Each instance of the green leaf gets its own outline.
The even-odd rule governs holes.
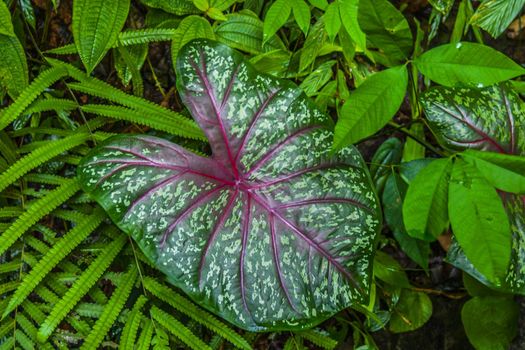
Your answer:
[[[490,47],[481,44],[466,42],[458,42],[458,43],[439,46],[431,50],[416,58],[414,62],[420,72],[431,80],[439,84],[451,87],[460,84],[473,84],[481,87],[494,84],[523,75],[525,71],[525,69],[500,52]]]
[[[310,26],[311,15],[310,8],[307,3],[303,0],[291,0],[294,18],[297,24],[306,37]]]
[[[349,144],[355,143],[364,138],[374,134],[388,123],[398,110],[404,98],[408,82],[408,74],[405,66],[399,66],[376,73],[367,78],[356,90],[351,93],[350,97],[345,103],[340,111],[339,119],[336,126],[334,141],[334,149],[339,149]]]
[[[322,16],[321,19],[314,24],[311,29],[309,33],[301,50],[299,66],[300,73],[310,67],[317,57],[319,56],[321,49],[325,44],[327,35],[324,27],[325,25]]]
[[[231,6],[237,2],[237,0],[211,0],[210,3],[210,7],[215,8],[221,11],[224,11],[231,7]]]
[[[402,151],[402,143],[397,137],[391,137],[382,143],[374,155],[370,164],[370,172],[378,193],[382,193],[387,178],[392,174],[394,166],[398,165],[401,161]]]
[[[196,8],[191,0],[140,0],[140,2],[152,8],[161,9],[166,12],[174,14],[178,16],[183,16],[191,14],[197,14],[201,11]]]
[[[450,175],[451,163],[450,159],[439,159],[433,161],[422,170],[418,174],[410,184],[405,199],[403,207],[403,220],[408,234],[412,237],[427,241],[432,241],[444,232],[448,225],[447,199],[448,183]]]
[[[413,331],[424,325],[430,318],[432,314],[432,303],[429,297],[425,293],[412,291],[411,290],[403,289],[399,300],[393,310],[389,325],[390,331],[397,333]]]
[[[366,51],[366,34],[362,31],[358,21],[358,16],[359,0],[337,0],[341,21],[346,31],[350,36],[353,41],[357,44],[357,49],[360,51]]]
[[[374,276],[379,279],[393,286],[405,288],[410,288],[411,286],[407,276],[403,269],[396,260],[387,254],[377,250],[374,260]]]
[[[75,0],[73,3],[73,10],[72,29],[75,43],[81,59],[88,73],[91,73],[112,46],[116,43],[119,33],[123,27],[127,17],[130,5],[130,0]]]
[[[410,56],[412,49],[413,37],[407,21],[401,13],[387,0],[359,0],[359,7],[358,18],[360,27],[366,35],[366,39],[373,47],[383,51],[374,56],[388,66],[393,66],[401,63]]]
[[[184,18],[179,25],[173,37],[171,48],[172,62],[175,64],[179,51],[185,44],[194,39],[200,38],[211,39],[215,39],[215,35],[209,22],[202,17],[193,15]]]
[[[192,0],[192,1],[196,8],[198,8],[200,11],[205,12],[210,6],[208,0]]]
[[[289,17],[291,12],[292,8],[291,4],[289,0],[276,0],[270,7],[267,12],[265,16],[263,30],[263,43],[267,42],[270,38],[274,36],[279,29],[285,24]]]
[[[473,15],[470,20],[471,24],[479,26],[489,33],[495,38],[501,35],[509,26],[513,20],[522,10],[525,4],[525,0],[486,0],[482,2]]]
[[[518,329],[519,306],[510,297],[502,297],[489,296],[485,297],[475,297],[466,302],[462,309],[461,315],[466,334],[469,340],[476,350],[503,350],[508,349],[513,338],[517,335]]]
[[[322,64],[318,67],[304,79],[300,86],[308,97],[312,96],[316,94],[320,89],[324,85],[330,80],[333,75],[332,68],[337,61],[331,60]]]
[[[471,150],[462,153],[466,161],[472,163],[490,184],[500,190],[511,193],[525,194],[525,157],[502,154],[490,152],[483,152]]]
[[[325,29],[331,42],[333,42],[341,26],[341,20],[339,12],[339,7],[337,2],[332,2],[328,7],[325,12],[323,16],[323,21],[325,24]]]
[[[11,20],[11,15],[9,10],[7,6],[4,1],[0,1],[0,35],[13,36],[15,36],[14,29]],[[2,53],[4,54],[3,50]]]
[[[81,163],[78,173],[84,188],[105,209],[116,224],[135,239],[150,261],[168,276],[169,281],[184,291],[201,305],[242,328],[251,330],[304,328],[313,326],[349,305],[367,300],[370,283],[371,255],[381,216],[366,167],[358,151],[353,147],[347,147],[331,156],[329,141],[333,134],[330,118],[319,111],[294,83],[256,72],[240,53],[213,41],[198,39],[184,46],[177,60],[177,86],[183,101],[206,134],[214,156],[202,157],[166,140],[144,135],[114,137],[91,152]],[[324,285],[325,277],[332,282]]]
[[[456,159],[452,172],[449,189],[449,201],[448,206],[451,225],[456,239],[468,258],[473,264],[488,280],[500,285],[506,274],[511,255],[511,232],[509,222],[500,198],[494,188],[489,185],[475,167],[460,159]]]
[[[29,85],[28,68],[25,55],[25,51],[16,35],[14,33],[10,36],[0,34],[0,51],[2,54],[2,62],[0,66],[0,85],[3,85],[12,99],[18,98],[24,89]]]

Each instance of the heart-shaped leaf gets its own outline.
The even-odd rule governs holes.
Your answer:
[[[332,133],[330,119],[319,111],[293,83],[256,73],[240,54],[223,45],[207,40],[195,40],[182,48],[177,62],[178,92],[208,137],[213,154],[211,158],[202,157],[161,139],[148,136],[120,136],[108,140],[84,159],[78,171],[84,188],[104,207],[119,227],[133,236],[145,253],[168,278],[200,304],[242,328],[253,330],[286,329],[312,326],[355,302],[366,300],[370,281],[373,247],[381,216],[367,170],[359,153],[354,147],[347,147],[330,157]]]
[[[440,87],[429,90],[422,98],[422,104],[431,127],[442,145],[448,148],[457,150],[474,149],[495,152],[507,155],[525,155],[525,108],[519,96],[506,85],[504,84],[481,89],[471,88],[450,88]],[[500,287],[521,294],[525,294],[525,197],[509,193],[500,192],[509,221],[512,233],[512,250],[511,261],[504,280]],[[497,287],[489,279],[477,270],[467,258],[455,242],[449,251],[448,257],[449,261],[491,287]],[[488,155],[484,158],[498,164],[498,159],[507,157],[496,157]],[[499,183],[510,175],[506,173],[500,176]],[[465,154],[468,161],[471,155]],[[516,192],[521,189],[517,185]],[[487,171],[484,167],[480,171]],[[494,166],[493,171],[498,168]]]

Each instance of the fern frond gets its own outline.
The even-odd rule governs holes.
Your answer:
[[[32,302],[30,300],[26,299],[21,305],[26,313],[37,323],[39,323],[43,322],[45,318],[45,314]]]
[[[2,295],[12,291],[16,289],[20,283],[19,281],[15,280],[16,281],[5,282],[7,283],[0,284],[0,295]]]
[[[153,333],[154,327],[153,322],[149,319],[145,317],[143,319],[145,323],[145,324],[142,329],[142,331],[138,340],[136,349],[139,350],[148,350],[150,349]]]
[[[18,344],[19,345],[25,350],[33,350],[35,349],[35,345],[28,336],[19,329],[16,329],[14,333],[15,339]]]
[[[18,312],[15,318],[15,319],[17,323],[20,327],[32,341],[36,341],[36,336],[37,330],[33,323],[25,316],[23,312]]]
[[[0,325],[0,339],[6,338],[7,334],[12,334],[15,324],[12,319],[9,319],[5,320],[4,324]]]
[[[69,312],[97,281],[103,273],[109,266],[126,243],[127,238],[124,234],[109,244],[81,275],[62,298],[54,306],[51,312],[46,319],[41,325],[38,332],[37,339],[41,342],[46,341],[60,323]]]
[[[156,114],[150,114],[146,116],[138,111],[128,108],[120,106],[106,105],[88,104],[81,107],[84,112],[98,115],[120,120],[124,120],[138,124],[148,126],[157,130],[164,131],[175,135],[181,132],[173,120],[168,120],[163,116]]]
[[[58,175],[48,174],[39,173],[37,174],[34,173],[30,174],[26,174],[24,177],[25,180],[29,182],[52,185],[60,185],[68,181],[68,179],[64,177]]]
[[[89,139],[90,135],[86,133],[78,133],[80,134],[72,135],[60,140],[54,140],[28,154],[19,160],[5,171],[0,177],[0,192],[28,172],[62,153],[75,147],[83,143]]]
[[[128,315],[120,340],[119,349],[124,350],[133,350],[135,342],[141,319],[144,317],[140,310],[144,305],[147,302],[147,298],[141,294],[137,300],[134,305],[131,311]]]
[[[84,219],[85,219],[86,215],[78,211],[74,210],[69,210],[57,209],[51,213],[52,216],[67,221],[69,221],[76,224]]]
[[[104,339],[107,333],[117,318],[129,296],[137,278],[138,274],[136,266],[132,265],[129,272],[125,276],[121,285],[119,285],[104,308],[104,310],[99,318],[93,327],[92,331],[88,336],[80,349],[96,349]]]
[[[42,198],[37,200],[30,205],[29,209],[22,214],[0,237],[0,256],[20,237],[33,225],[43,217],[48,214],[76,193],[80,188],[80,184],[75,178],[66,182]]]
[[[167,303],[176,309],[219,335],[237,347],[243,349],[251,349],[250,345],[244,338],[214,316],[206,311],[198,307],[193,303],[181,295],[169,288],[161,284],[154,279],[149,277],[144,277],[144,287],[159,299]]]
[[[17,207],[4,207],[0,209],[0,218],[11,218],[19,216],[23,211],[21,208]],[[1,268],[1,264],[0,266]]]
[[[168,28],[144,28],[146,29],[131,30],[127,30],[120,33],[118,37],[118,44],[111,46],[114,48],[118,46],[128,46],[153,42],[167,41],[171,41],[176,30]],[[68,44],[63,46],[46,51],[49,54],[64,55],[77,54],[77,49],[74,44]]]
[[[76,102],[71,100],[58,98],[54,98],[50,97],[50,98],[41,99],[34,102],[25,110],[24,114],[31,114],[49,111],[75,110],[78,106]]]
[[[100,209],[96,209],[93,215],[86,217],[71,230],[66,234],[48,251],[24,278],[21,284],[11,298],[8,306],[2,315],[4,317],[22,303],[25,299],[48,273],[65,257],[92,232],[101,224],[105,217],[104,212]]]
[[[304,338],[314,344],[324,349],[329,350],[335,349],[339,343],[337,341],[322,333],[314,329],[309,330],[301,331],[296,333]]]
[[[27,88],[23,90],[19,97],[8,107],[0,112],[0,130],[2,130],[23,113],[26,108],[46,89],[60,79],[66,76],[69,72],[63,67],[57,66],[49,69],[41,73]]]
[[[157,321],[161,325],[190,348],[196,350],[211,350],[211,348],[179,321],[175,318],[162,310],[155,306],[151,306],[150,313],[153,319]]]
[[[8,339],[2,341],[4,342],[0,344],[0,350],[10,350],[15,349],[15,340],[13,337],[9,337]]]
[[[151,115],[156,115],[165,119],[177,127],[175,135],[195,139],[205,140],[204,136],[202,132],[193,121],[177,113],[167,109],[161,106],[136,96],[129,95],[118,89],[111,87],[111,90],[108,89],[109,84],[99,81],[91,80],[93,81],[85,80],[79,83],[70,83],[69,87],[74,90],[94,96],[106,99],[136,110],[139,113],[143,113],[143,118],[147,118]]]
[[[14,272],[14,271],[18,271],[22,265],[21,261],[17,260],[12,260],[14,261],[5,262],[0,264],[0,274]]]

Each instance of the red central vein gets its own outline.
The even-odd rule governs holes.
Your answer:
[[[198,269],[198,278],[199,288],[201,288],[202,275],[203,267],[204,269],[204,264],[210,248],[216,237],[219,231],[222,227],[227,216],[230,215],[231,210],[239,192],[239,190],[235,190],[235,191],[230,197],[227,204],[225,209],[221,213],[215,226],[213,229],[209,238],[207,241],[202,253]]]
[[[250,225],[251,207],[251,195],[248,193],[246,193],[247,201],[244,212],[244,221],[242,231],[242,238],[241,245],[242,243],[240,258],[239,262],[240,284],[240,288],[243,305],[246,311],[251,315],[247,305],[246,299],[246,295],[244,275],[244,264],[247,244],[249,232]]]
[[[284,224],[290,228],[291,230],[331,263],[341,273],[346,277],[353,283],[356,288],[362,291],[362,288],[349,271],[344,268],[336,259],[319,244],[310,237],[305,233],[291,223],[278,212],[273,208],[270,207],[260,196],[256,194],[252,194],[254,200],[266,210],[272,214]]]
[[[277,245],[276,239],[275,228],[274,217],[272,213],[268,213],[268,218],[270,227],[271,239],[273,255],[274,264],[276,268],[277,275],[279,280],[280,286],[284,293],[289,304],[294,311],[298,312],[289,294],[287,287],[286,287],[280,267],[280,262]]]
[[[225,185],[221,185],[208,192],[207,192],[202,195],[198,197],[183,210],[172,222],[166,230],[163,235],[161,241],[161,249],[163,248],[169,235],[170,235],[178,223],[192,211],[195,207],[199,205],[210,196],[227,186]]]
[[[462,115],[463,119],[456,117],[453,112],[446,108],[438,104],[433,104],[437,107],[458,121],[464,124],[475,132],[479,135],[485,140],[492,145],[501,153],[507,153],[499,144],[486,133],[484,132],[476,126],[474,124],[463,112],[460,108],[454,105],[455,109]]]
[[[216,118],[218,122],[221,133],[227,152],[235,178],[239,176],[237,167],[234,160],[229,143],[225,128],[220,114],[220,110],[211,86],[207,77],[204,73],[206,69],[206,64],[204,60],[204,56],[203,52],[200,52],[202,71],[192,60],[190,63],[203,83],[205,87],[206,92],[210,99]]]
[[[261,116],[268,105],[273,98],[280,90],[276,90],[268,95],[254,115],[247,130],[245,132],[242,138],[242,140],[236,155],[235,158],[235,162],[237,162],[241,154],[244,149],[247,139],[260,116]]]

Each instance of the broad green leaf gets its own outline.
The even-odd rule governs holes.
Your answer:
[[[204,12],[208,10],[210,6],[208,0],[192,0],[192,1],[196,8],[200,9],[199,10]]]
[[[333,42],[341,26],[341,20],[339,12],[339,7],[337,2],[332,2],[328,7],[325,12],[323,16],[323,21],[325,24],[325,29],[331,42]]]
[[[378,193],[382,193],[387,178],[393,173],[394,167],[401,162],[402,148],[402,143],[397,137],[391,137],[382,143],[380,147],[377,150],[373,157],[369,167],[372,178]]]
[[[407,21],[401,13],[387,0],[359,0],[359,7],[358,18],[360,27],[366,35],[366,40],[375,48],[379,49],[382,53],[377,53],[376,59],[389,66],[393,66],[401,63],[410,56],[412,50],[413,40],[411,31]]]
[[[228,19],[224,13],[216,8],[212,8],[214,7],[210,8],[209,8],[206,13],[210,18],[215,20],[218,21],[227,21]]]
[[[356,142],[377,132],[388,123],[398,110],[405,96],[408,80],[408,74],[405,66],[399,66],[376,73],[367,78],[356,90],[351,93],[350,97],[345,103],[340,112],[335,131],[334,144],[334,149],[339,149],[345,146]]]
[[[76,47],[82,61],[88,73],[91,73],[108,51],[117,41],[118,35],[125,23],[128,13],[130,5],[130,0],[74,0],[73,5],[72,29]]]
[[[174,14],[178,16],[182,16],[192,14],[198,14],[200,11],[195,6],[191,0],[140,0],[140,2],[152,8],[161,9],[166,12]]]
[[[13,36],[15,36],[14,29],[11,20],[11,16],[9,10],[4,1],[0,1],[0,35]]]
[[[399,301],[395,306],[389,323],[389,330],[395,333],[408,332],[419,328],[425,324],[431,317],[433,308],[431,300],[425,293],[413,291],[407,289],[403,289]]]
[[[328,6],[329,5],[327,0],[308,0],[313,6],[319,9],[325,11]]]
[[[448,195],[449,197],[448,208],[450,220],[453,232],[460,246],[474,266],[478,270],[491,282],[499,286],[506,275],[511,256],[511,232],[509,222],[500,198],[494,188],[489,185],[475,167],[460,159],[456,159],[452,171]]]
[[[221,11],[224,11],[231,7],[231,6],[237,2],[237,0],[210,0],[210,7],[213,8],[217,9]]]
[[[422,55],[416,58],[414,62],[420,72],[431,80],[439,84],[450,87],[460,84],[473,84],[481,87],[494,84],[523,75],[525,73],[525,69],[500,52],[490,47],[481,44],[466,42],[457,42],[459,43],[442,45],[428,51]]]
[[[312,64],[319,55],[322,48],[326,42],[327,36],[324,26],[323,17],[312,26],[312,27],[306,39],[300,54],[299,70],[300,72],[304,71],[312,65]]]
[[[10,36],[0,34],[0,51],[2,55],[2,61],[0,65],[0,82],[6,89],[9,95],[12,99],[16,99],[29,84],[28,71],[24,48],[23,48],[16,35]]]
[[[450,149],[461,150],[469,148],[493,152],[525,155],[525,108],[519,96],[506,85],[500,85],[481,89],[469,88],[448,88],[442,87],[430,89],[422,95],[421,102],[430,125],[442,145]]]
[[[519,312],[519,308],[515,301],[508,297],[503,297],[488,296],[484,297],[475,297],[466,302],[462,309],[461,315],[466,334],[469,340],[476,350],[503,350],[508,349],[513,338],[517,335],[517,331]]]
[[[509,26],[513,20],[522,10],[525,5],[525,0],[486,0],[482,2],[473,15],[470,20],[471,24],[479,26],[489,33],[495,38],[502,34]]]
[[[428,258],[430,254],[430,248],[429,243],[409,236],[406,231],[403,220],[403,204],[408,186],[397,173],[392,173],[388,178],[385,185],[382,198],[383,210],[386,223],[392,231],[394,236],[400,247],[412,260],[425,269],[427,269],[428,263]]]
[[[411,286],[407,276],[403,269],[396,260],[387,254],[381,251],[377,251],[374,258],[374,265],[373,269],[375,277],[393,286],[405,288],[410,288]]]
[[[310,25],[311,15],[310,8],[304,0],[291,0],[292,5],[293,13],[296,23],[304,34],[306,36],[308,32]]]
[[[359,51],[366,51],[366,34],[362,31],[358,21],[358,14],[359,0],[337,0],[341,21],[347,32],[355,43],[356,43]]]
[[[215,28],[215,33],[218,41],[222,42],[233,48],[248,52],[252,54],[258,54],[275,50],[286,50],[286,48],[280,39],[276,36],[271,36],[263,45],[263,24],[253,13],[247,12],[237,13],[226,16],[228,20]]]
[[[184,18],[177,28],[172,41],[171,50],[172,62],[175,64],[179,51],[185,44],[194,39],[202,38],[205,39],[215,39],[215,35],[209,22],[201,16],[192,15]]]
[[[250,330],[289,329],[311,327],[352,304],[366,302],[370,285],[372,254],[381,219],[380,209],[364,162],[355,147],[346,147],[332,156],[329,141],[332,135],[330,118],[320,112],[293,83],[256,72],[241,54],[222,44],[200,39],[189,43],[182,48],[177,61],[177,86],[183,101],[208,137],[213,157],[199,156],[163,139],[145,135],[113,137],[94,150],[80,163],[79,174],[83,188],[104,208],[115,223],[134,238],[147,257],[167,276],[169,281],[184,291],[199,304],[238,326]]]
[[[310,97],[316,94],[323,85],[324,85],[332,78],[333,74],[332,68],[337,61],[331,60],[322,64],[305,78],[299,87],[302,88],[306,95]]]
[[[270,38],[274,36],[277,32],[286,22],[290,16],[292,6],[289,0],[277,0],[271,5],[266,14],[264,19],[263,32],[263,43],[267,42]]]
[[[472,163],[489,183],[496,188],[506,192],[512,193],[525,194],[525,157],[508,155],[490,152],[483,152],[470,150],[463,153],[464,157],[466,161]]]
[[[260,54],[250,59],[250,63],[260,72],[270,74],[279,77],[283,77],[287,73],[290,60],[291,56],[291,53],[284,50],[275,50],[269,52]]]
[[[448,184],[450,176],[451,164],[450,159],[438,159],[433,161],[422,170],[418,174],[410,183],[403,206],[403,220],[408,234],[412,237],[427,241],[432,241],[444,232],[448,225],[448,219],[449,215],[447,209]]]

